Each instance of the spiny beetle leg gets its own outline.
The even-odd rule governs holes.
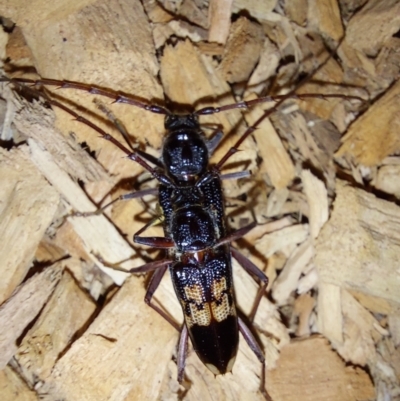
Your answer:
[[[173,261],[169,261],[167,264],[157,267],[154,274],[151,279],[147,289],[146,294],[144,299],[145,303],[158,313],[179,332],[181,329],[179,325],[162,309],[156,305],[151,302],[152,298],[160,283],[165,273],[169,266],[169,265]]]
[[[135,243],[152,247],[159,249],[169,249],[175,247],[175,243],[171,238],[165,237],[140,237],[141,234],[150,227],[154,225],[158,221],[160,221],[161,217],[155,217],[138,231],[134,235],[133,239]]]
[[[135,152],[140,156],[160,168],[164,167],[160,159],[153,156],[139,149],[138,146],[133,146],[131,142],[130,136],[123,123],[119,119],[115,117],[111,110],[102,103],[95,98],[94,103],[98,106],[99,110],[103,112],[121,134],[131,150]]]
[[[207,142],[206,144],[209,154],[212,155],[217,147],[218,147],[224,135],[222,131],[220,130],[218,130],[211,139],[207,140]]]
[[[146,304],[158,313],[169,323],[178,331],[180,331],[180,326],[162,309],[156,305],[151,302],[152,298],[160,283],[166,271],[173,261],[169,259],[163,259],[147,263],[138,267],[127,270],[123,268],[117,266],[113,264],[109,264],[105,263],[101,257],[97,256],[97,257],[104,265],[113,269],[127,273],[137,274],[140,273],[148,273],[152,271],[156,271],[155,272],[151,279],[146,292],[144,300]]]
[[[143,245],[156,248],[159,249],[168,249],[176,247],[174,242],[171,238],[163,237],[139,237],[136,233],[134,236],[134,242]]]
[[[188,345],[188,330],[186,325],[183,325],[183,327],[180,336],[178,347],[177,363],[178,371],[178,377],[177,379],[180,384],[183,380],[183,377],[185,368],[186,360]]]
[[[95,256],[103,265],[112,269],[126,273],[138,274],[139,273],[145,273],[157,270],[159,268],[172,263],[173,261],[169,259],[163,259],[147,263],[137,267],[128,270],[125,268],[119,266],[123,262],[115,263],[110,263],[106,261],[99,255],[95,253]]]
[[[119,201],[128,200],[139,198],[143,198],[144,196],[151,195],[157,195],[158,191],[157,188],[148,188],[150,189],[145,189],[143,190],[130,193],[124,194],[120,196],[103,206],[98,208],[96,211],[90,212],[75,212],[72,216],[87,217],[96,215],[100,215],[107,208],[115,203]]]
[[[158,168],[154,168],[148,164],[140,154],[144,152],[138,152],[128,148],[98,126],[68,107],[57,101],[49,98],[48,96],[38,92],[43,95],[45,99],[48,103],[57,107],[63,110],[74,117],[77,121],[86,125],[93,129],[94,131],[98,132],[103,139],[112,143],[127,155],[128,158],[136,162],[149,172],[158,180],[165,185],[173,187],[176,185]],[[25,79],[21,79],[15,80],[1,77],[0,80],[6,80],[17,85],[22,86],[21,82],[35,83],[40,81],[36,81]],[[48,80],[44,79],[43,82],[56,82],[61,83],[64,81]],[[85,84],[79,84],[85,86]]]
[[[254,228],[257,224],[258,223],[254,222],[250,224],[237,230],[230,234],[222,238],[217,242],[216,247],[220,246],[224,244],[233,242],[234,241],[243,237],[244,236]]]
[[[239,330],[243,336],[250,348],[258,358],[262,365],[260,389],[261,392],[267,401],[272,401],[272,399],[265,388],[265,358],[261,349],[258,343],[254,337],[250,330],[240,317],[238,317]]]
[[[131,269],[127,271],[124,272],[128,272],[134,274],[143,273],[147,273],[153,271],[155,271],[161,268],[168,268],[168,264],[169,265],[174,262],[172,261],[174,260],[166,259],[160,259],[162,260],[158,260],[151,262],[145,264]]]
[[[252,262],[248,258],[243,255],[237,250],[231,246],[230,250],[232,255],[238,262],[251,276],[255,276],[260,280],[261,284],[258,290],[254,304],[250,314],[249,315],[249,320],[252,322],[255,316],[260,302],[264,294],[269,281],[267,276]]]
[[[153,113],[166,115],[170,114],[170,111],[164,107],[144,102],[127,95],[119,93],[109,89],[104,89],[87,84],[74,81],[60,80],[42,78],[37,80],[22,78],[18,78],[19,81],[2,76],[0,77],[0,81],[17,82],[30,84],[34,86],[44,85],[45,86],[55,86],[61,89],[74,89],[87,92],[91,94],[98,95],[112,99],[116,103],[126,103],[151,112]]]
[[[248,170],[244,170],[246,171],[241,171],[230,173],[225,174],[221,174],[220,177],[221,180],[232,180],[232,179],[236,180],[244,178],[247,178],[251,176],[251,172]]]

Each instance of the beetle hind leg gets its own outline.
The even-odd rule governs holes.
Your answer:
[[[265,377],[266,373],[265,360],[264,354],[255,338],[248,327],[239,316],[238,321],[239,330],[243,336],[251,350],[252,350],[262,364],[261,379],[260,387],[259,389],[267,401],[272,401],[272,399],[265,387]]]

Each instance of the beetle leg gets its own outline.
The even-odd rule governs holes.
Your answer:
[[[257,225],[256,222],[254,222],[250,224],[237,230],[230,234],[222,238],[216,243],[216,247],[220,246],[224,244],[233,242],[234,241],[243,237]]]
[[[265,358],[261,349],[258,343],[253,335],[250,330],[240,317],[238,317],[239,330],[243,336],[250,348],[258,358],[262,365],[260,389],[261,392],[267,401],[272,401],[272,399],[265,388],[265,376],[266,372],[265,365]]]
[[[215,134],[212,138],[208,140],[206,144],[209,154],[212,155],[220,143],[224,135],[222,131],[218,130],[217,130]]]
[[[151,279],[144,299],[145,303],[158,313],[178,331],[181,330],[179,325],[162,309],[158,306],[152,303],[151,301],[155,291],[156,291],[169,265],[170,264],[166,264],[157,268],[154,274]],[[133,269],[132,268],[131,273]]]
[[[171,179],[161,171],[159,167],[155,168],[149,165],[145,159],[151,158],[152,163],[155,159],[141,151],[132,150],[106,132],[101,128],[73,110],[56,100],[52,99],[45,93],[39,91],[39,94],[43,96],[46,102],[63,110],[75,118],[75,120],[91,128],[100,134],[101,138],[112,143],[126,154],[127,158],[136,162],[149,172],[155,178],[161,183],[168,186],[175,187]],[[23,88],[23,83],[41,84],[48,85],[60,85],[61,88],[72,88],[86,90],[91,93],[107,96],[109,93],[112,97],[112,92],[97,89],[85,84],[81,84],[70,81],[61,81],[46,79],[39,80],[19,79],[10,79],[0,76],[0,82],[5,81],[10,82]],[[145,109],[152,112],[162,114],[170,114],[167,110],[161,107],[153,105],[147,105],[141,102],[137,102],[125,96],[115,95],[115,102],[120,103],[129,103]]]
[[[178,347],[177,363],[178,369],[178,377],[177,379],[180,384],[183,380],[183,376],[186,362],[186,358],[188,346],[188,330],[186,325],[184,325],[181,332]]]
[[[139,237],[136,233],[134,236],[134,242],[143,245],[159,249],[168,249],[176,247],[174,242],[171,238],[165,237]]]
[[[140,237],[140,233],[141,234],[149,227],[155,225],[155,223],[160,221],[161,217],[156,217],[144,226],[136,233],[134,235],[133,239],[135,243],[152,247],[159,249],[167,249],[175,247],[175,243],[171,238],[165,237]]]
[[[98,208],[96,211],[90,212],[75,212],[72,216],[87,217],[97,215],[99,215],[107,208],[113,204],[119,201],[141,198],[148,195],[157,195],[159,189],[155,188],[148,188],[150,189],[146,189],[139,191],[132,192],[130,193],[124,194],[120,196],[103,206]]]
[[[240,171],[232,173],[221,174],[220,177],[221,180],[229,180],[233,179],[237,180],[238,179],[247,178],[251,176],[251,172],[248,170],[244,170],[246,171]]]
[[[231,254],[246,271],[251,275],[256,277],[260,280],[261,284],[258,290],[256,298],[253,307],[249,316],[249,320],[252,322],[254,318],[258,308],[260,302],[264,294],[269,281],[267,276],[252,262],[248,258],[243,255],[237,250],[231,246]]]
[[[116,103],[126,103],[157,114],[169,115],[171,113],[166,108],[158,105],[152,104],[142,101],[139,97],[135,97],[116,92],[112,90],[78,82],[72,81],[42,78],[37,80],[27,79],[26,78],[10,79],[4,76],[0,76],[0,82],[13,82],[26,83],[35,86],[41,85],[56,86],[60,89],[70,88],[90,93],[91,94],[98,95],[110,98]]]

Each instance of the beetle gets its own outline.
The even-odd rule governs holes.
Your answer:
[[[167,250],[167,257],[130,270],[131,274],[155,271],[145,297],[146,302],[176,327],[164,311],[150,301],[168,267],[176,293],[181,305],[185,320],[179,341],[178,358],[178,381],[183,380],[186,350],[189,336],[199,358],[215,374],[222,374],[231,371],[237,351],[239,330],[264,367],[260,389],[268,400],[264,384],[265,360],[259,345],[244,322],[237,316],[232,276],[231,255],[251,274],[257,277],[261,283],[252,317],[269,281],[264,273],[231,246],[230,242],[240,238],[253,228],[254,223],[228,235],[226,227],[223,196],[221,182],[221,169],[231,155],[237,152],[242,142],[246,139],[262,120],[276,110],[283,101],[294,96],[294,92],[276,98],[266,97],[247,102],[234,103],[220,108],[208,107],[183,115],[173,113],[164,107],[144,103],[128,96],[116,94],[111,91],[76,82],[44,79],[36,80],[18,79],[10,82],[50,85],[81,90],[113,98],[115,102],[131,104],[151,112],[165,115],[166,136],[160,159],[128,148],[93,123],[57,101],[48,98],[49,103],[63,109],[82,123],[89,126],[120,149],[131,159],[147,170],[159,181],[158,198],[164,217],[164,237],[141,237],[148,224],[135,234],[134,239],[136,243]],[[272,99],[276,101],[276,105],[270,109],[251,126],[244,133],[215,166],[210,165],[209,159],[218,142],[206,139],[198,120],[199,116],[217,113],[236,108],[245,109]],[[335,94],[322,97],[343,97]]]

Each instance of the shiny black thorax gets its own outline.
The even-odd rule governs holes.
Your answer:
[[[206,140],[198,122],[197,116],[193,114],[186,115],[167,115],[165,124],[167,135],[163,145],[162,160],[167,177],[172,181],[174,185],[159,184],[159,201],[164,217],[164,230],[166,236],[174,239],[178,252],[202,250],[214,246],[217,240],[226,235],[223,195],[220,177],[214,176],[199,186],[198,181],[207,173],[209,166],[209,150]]]
[[[170,267],[171,278],[178,298],[181,304],[190,338],[198,356],[214,373],[224,373],[231,368],[237,351],[238,343],[238,326],[234,300],[231,261],[229,245],[218,246],[218,241],[226,236],[223,195],[220,177],[217,174],[199,185],[199,181],[209,170],[209,151],[206,140],[198,124],[196,116],[186,116],[168,116],[165,123],[168,133],[163,146],[162,160],[168,177],[174,182],[175,186],[159,185],[159,202],[163,211],[165,236],[173,239],[175,246],[169,252],[175,261]]]

